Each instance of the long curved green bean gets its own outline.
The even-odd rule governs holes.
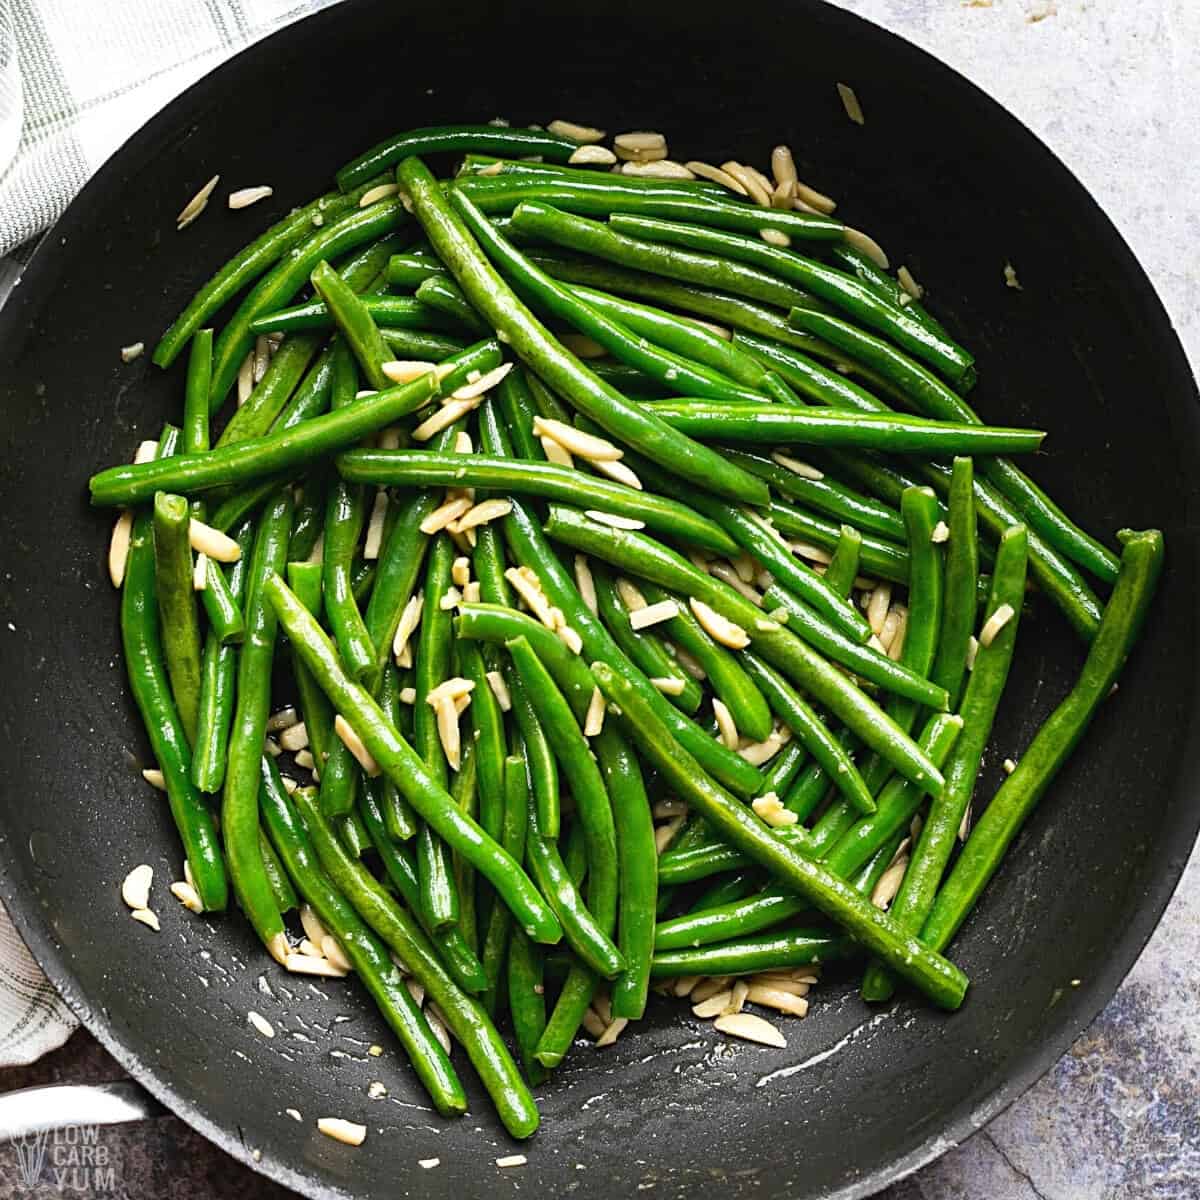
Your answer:
[[[791,968],[817,963],[827,963],[853,957],[858,949],[853,939],[820,929],[801,929],[782,932],[752,934],[726,942],[694,948],[656,951],[651,966],[652,978],[663,978],[695,974],[716,976],[753,974],[769,970]]]
[[[448,273],[428,276],[416,289],[416,298],[428,308],[450,319],[458,329],[468,329],[477,336],[486,336],[489,330]]]
[[[1012,615],[987,644],[981,639],[960,710],[964,725],[947,765],[945,787],[940,797],[935,797],[891,911],[894,919],[904,928],[919,933],[929,913],[973,793],[984,750],[1007,678],[1015,645],[1024,594],[1028,553],[1027,530],[1021,525],[1011,527],[1000,540],[989,603],[989,616],[1007,606]],[[888,972],[873,963],[863,980],[862,993],[866,1000],[886,1000],[894,988]]]
[[[1038,731],[1016,765],[983,812],[947,879],[943,882],[920,934],[925,943],[942,947],[947,945],[975,904],[1019,830],[1084,734],[1099,707],[1109,696],[1139,636],[1156,589],[1163,562],[1163,537],[1158,530],[1118,533],[1123,549],[1120,573],[1077,683]]]
[[[858,576],[863,536],[852,525],[844,524],[840,527],[838,539],[824,574],[825,580],[834,591],[845,598],[850,598],[854,583]]]
[[[881,333],[926,362],[964,392],[972,388],[976,375],[972,356],[960,346],[907,313],[906,309],[889,304],[857,277],[791,251],[766,244],[752,229],[752,237],[647,217],[617,213],[609,223],[620,233],[722,255],[755,265],[790,282]]]
[[[199,620],[193,586],[193,566],[189,538],[191,511],[186,498],[160,492],[155,498],[153,510],[153,530],[156,592],[160,616],[159,629],[171,691],[190,746],[195,742],[201,686],[201,648]]]
[[[209,328],[197,329],[192,337],[186,374],[184,416],[181,432],[183,451],[187,453],[202,453],[210,448],[209,408],[208,399],[211,382],[213,346],[213,330]]]
[[[514,1035],[520,1054],[526,1077],[533,1086],[543,1083],[549,1076],[549,1072],[535,1057],[536,1048],[546,1027],[545,984],[541,949],[518,929],[512,929],[507,965],[507,994]]]
[[[683,690],[667,698],[684,712],[693,715],[699,708],[704,695],[698,683],[683,672],[654,633],[635,630],[630,623],[630,613],[618,594],[616,586],[606,567],[596,562],[592,567],[599,617],[619,647],[649,679],[662,678],[679,681]]]
[[[259,848],[259,800],[266,721],[269,713],[271,673],[278,624],[275,609],[268,600],[268,581],[284,569],[292,517],[292,493],[286,486],[275,497],[261,515],[246,584],[246,635],[238,657],[237,697],[230,737],[222,805],[222,831],[232,881],[244,914],[273,957],[283,963],[289,949],[281,915],[270,887]]]
[[[659,416],[672,427],[697,437],[771,445],[797,444],[874,450],[931,457],[949,454],[977,454],[986,455],[1035,452],[1040,446],[1045,433],[1034,430],[963,424],[887,414],[853,413],[769,403],[746,403],[730,404],[690,397],[649,402],[643,407]]]
[[[591,670],[604,694],[620,708],[622,723],[641,750],[692,807],[696,808],[722,837],[754,859],[863,944],[887,960],[889,965],[941,1007],[953,1010],[961,1004],[968,982],[963,972],[940,956],[931,953],[921,942],[835,876],[795,851],[736,799],[719,787],[677,743],[635,692],[604,663],[594,663]]]
[[[582,824],[587,847],[588,877],[588,906],[598,928],[607,936],[615,927],[618,890],[618,864],[615,827],[611,803],[596,759],[561,691],[526,639],[521,636],[505,644],[561,769],[576,805],[576,819]],[[612,957],[588,962],[593,968],[610,979],[625,966],[620,953],[610,942]]]
[[[370,928],[341,889],[338,881],[354,882],[353,861],[341,851],[332,832],[323,825],[318,806],[311,798],[298,792],[296,802],[304,812],[303,824],[284,788],[271,758],[263,759],[263,812],[270,836],[298,890],[337,939],[358,976],[403,1047],[418,1076],[438,1111],[445,1115],[459,1115],[467,1110],[467,1099],[447,1053],[438,1042],[382,940]],[[318,839],[325,856],[314,851],[313,838]],[[332,867],[336,874],[332,879],[323,867]]]
[[[685,602],[678,601],[676,615],[662,624],[664,635],[698,662],[715,694],[728,708],[739,731],[751,739],[762,741],[769,736],[772,726],[771,711],[761,692],[739,662],[738,656],[718,644],[700,625]],[[648,602],[652,604],[673,598],[655,584],[643,582],[640,587]]]
[[[196,293],[180,315],[164,333],[153,353],[153,363],[164,368],[169,367],[192,335],[246,284],[260,275],[298,244],[310,236],[314,228],[357,207],[362,194],[381,180],[372,179],[345,195],[327,194],[292,212],[272,226],[222,266]]]
[[[885,342],[834,317],[797,310],[789,315],[789,323],[826,340],[896,384],[917,411],[936,418],[979,425],[981,419],[967,403],[932,374]],[[1023,521],[1053,547],[1106,583],[1114,582],[1119,566],[1116,554],[1079,528],[1037,485],[1012,464],[998,458],[980,463],[981,472],[1015,507]]]
[[[516,863],[473,820],[459,811],[452,798],[441,788],[412,748],[398,735],[369,694],[344,673],[331,641],[278,576],[270,578],[265,589],[283,627],[335,708],[349,722],[383,772],[393,779],[420,816],[457,852],[491,883],[533,939],[553,944],[562,935],[558,923]]]
[[[711,905],[669,920],[659,922],[655,928],[654,950],[656,955],[672,951],[692,949],[762,932],[811,909],[808,902],[781,889],[772,887],[759,891],[748,897],[719,905]]]
[[[484,124],[461,124],[409,130],[380,142],[342,167],[335,176],[339,189],[347,192],[412,155],[425,155],[475,153],[505,155],[540,155],[553,161],[566,161],[578,148],[578,142],[545,131]]]
[[[369,387],[380,390],[390,385],[390,381],[382,370],[383,363],[390,360],[390,353],[369,310],[356,293],[325,260],[320,260],[311,272],[310,281],[315,292],[320,296],[358,364]]]
[[[503,712],[487,680],[485,663],[479,646],[471,641],[456,644],[459,671],[475,685],[471,694],[470,713],[474,740],[480,823],[488,835],[503,843],[502,833],[505,827],[505,814],[508,808],[505,775],[508,751]],[[522,761],[522,775],[525,769]]]
[[[736,553],[737,545],[719,526],[684,503],[572,468],[489,455],[473,454],[469,456],[405,449],[397,450],[353,450],[337,457],[338,471],[347,482],[410,487],[414,485],[464,487],[547,498],[636,519],[660,533],[721,553]]]
[[[547,383],[618,440],[648,454],[692,482],[723,495],[755,504],[765,500],[763,484],[684,435],[668,432],[668,427],[607,385],[555,339],[519,299],[488,259],[499,263],[504,274],[525,287],[541,282],[558,288],[495,230],[462,192],[451,193],[452,207],[447,202],[430,173],[417,159],[403,162],[398,175],[411,194],[416,214],[468,298],[511,347]]]
[[[214,560],[206,558],[204,572],[205,586],[199,594],[212,631],[216,633],[219,642],[224,645],[238,643],[243,639],[245,630],[244,619],[224,572]]]
[[[395,328],[419,331],[434,330],[461,331],[462,327],[458,321],[446,321],[443,314],[410,296],[380,295],[362,295],[360,301],[380,329]],[[324,301],[318,300],[266,313],[251,322],[250,329],[253,333],[278,332],[290,333],[317,330],[332,330],[335,324],[334,319]],[[404,257],[394,255],[389,261],[389,283],[391,260]]]
[[[510,674],[508,678],[513,715],[522,738],[534,805],[538,814],[538,826],[544,838],[557,837],[561,819],[560,814],[558,770],[554,755],[520,675]],[[508,638],[497,638],[497,642]]]
[[[546,176],[504,174],[491,177],[472,176],[455,180],[451,189],[470,196],[488,214],[504,213],[537,204],[601,216],[641,213],[648,218],[663,218],[694,222],[698,225],[748,232],[756,237],[763,228],[775,229],[797,238],[822,242],[840,242],[844,227],[832,218],[788,210],[760,208],[731,200],[717,204],[710,195],[699,193],[692,182],[627,180],[604,173],[571,179]]]
[[[530,792],[524,758],[506,755],[502,761],[502,845],[518,861],[524,861],[530,799]],[[503,904],[492,905],[482,945],[482,958],[488,982],[484,1003],[489,1014],[494,1014],[502,987],[505,958],[508,952],[512,924],[511,915]]]
[[[872,701],[805,642],[720,581],[709,576],[666,547],[636,533],[599,525],[580,513],[554,507],[546,526],[549,537],[676,591],[702,600],[723,616],[741,627],[758,653],[849,726],[907,777],[918,783],[930,782],[935,793],[940,789],[940,776],[918,749]],[[904,669],[882,656],[842,639],[842,655],[864,650],[854,669],[871,670],[882,684],[938,709],[945,708],[945,693]],[[777,589],[774,594],[788,610],[792,621],[801,610],[799,602]],[[880,670],[874,659],[890,664]]]
[[[378,798],[388,836],[397,841],[406,841],[416,836],[420,828],[411,807],[392,781],[385,776],[375,781],[364,780],[364,787],[369,787],[374,783],[378,784]],[[388,662],[383,669],[378,694],[379,705],[389,721],[399,729],[403,717],[404,706],[401,699],[402,685],[400,675],[394,664]]]
[[[504,534],[515,559],[537,573],[552,604],[561,609],[569,626],[578,632],[588,655],[619,663],[646,699],[679,739],[718,780],[741,795],[754,795],[761,780],[759,772],[748,763],[716,741],[672,706],[632,664],[583,602],[576,587],[556,557],[537,519],[520,500],[514,500],[512,512],[503,519]],[[480,421],[485,448],[492,454],[510,452],[503,430],[492,418],[494,414],[489,406],[482,410]],[[539,657],[547,662],[546,653],[539,648]]]
[[[951,699],[951,708],[957,708],[966,671],[968,644],[974,628],[977,604],[979,555],[976,526],[976,514],[973,496],[973,464],[971,458],[955,458],[949,493],[949,519],[945,561],[945,602],[941,631],[930,678],[946,689]]]
[[[842,526],[835,522],[781,502],[774,502],[768,506],[766,515],[780,532],[805,541],[831,553],[835,552],[841,537]],[[862,572],[871,576],[896,582],[907,583],[909,575],[909,561],[906,547],[875,536],[863,534],[860,539],[859,553]]]
[[[131,535],[121,599],[121,626],[124,655],[131,691],[145,727],[155,762],[163,773],[171,814],[178,830],[197,890],[206,910],[219,911],[226,907],[228,884],[215,826],[210,812],[191,780],[191,754],[186,734],[171,695],[160,638],[158,605],[155,590],[154,550],[151,513],[145,512],[136,515]]]
[[[216,443],[218,449],[266,434],[287,404],[309,369],[322,341],[321,334],[293,334],[287,338],[271,356],[263,376],[254,386],[249,396],[233,413]]]
[[[464,384],[470,371],[486,372],[499,364],[501,351],[496,341],[483,341],[457,354],[443,365],[450,368],[439,381],[434,371],[410,383],[394,386],[339,410],[303,422],[283,431],[203,454],[179,455],[167,460],[116,467],[95,474],[89,482],[92,503],[101,506],[132,505],[150,498],[161,489],[190,495],[198,491],[288,473],[318,458],[337,452],[413,412],[439,395],[446,395]]]

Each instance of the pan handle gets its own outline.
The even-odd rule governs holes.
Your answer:
[[[152,1118],[165,1114],[167,1110],[131,1079],[92,1085],[58,1085],[20,1089],[0,1095],[0,1141],[8,1141],[54,1129],[75,1126],[112,1125]]]

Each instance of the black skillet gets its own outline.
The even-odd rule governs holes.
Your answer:
[[[663,1198],[717,1183],[725,1196],[865,1196],[964,1138],[1032,1084],[1106,1003],[1145,942],[1178,880],[1200,821],[1195,805],[1197,408],[1195,387],[1168,318],[1127,246],[1082,187],[1028,131],[964,79],[899,39],[821,2],[768,5],[600,0],[573,14],[560,4],[397,4],[364,0],[327,10],[258,44],[198,83],[139,132],[95,177],[39,250],[0,319],[0,728],[3,747],[3,899],[40,962],[90,1029],[152,1093],[228,1152],[310,1196],[633,1195],[641,1184]],[[430,1113],[395,1052],[368,1058],[368,1044],[393,1044],[355,986],[306,985],[270,967],[240,919],[196,920],[165,893],[180,867],[176,836],[136,770],[147,752],[125,689],[104,552],[112,515],[88,510],[85,480],[180,414],[181,374],[118,359],[121,345],[154,339],[200,281],[270,219],[323,189],[340,162],[395,129],[499,115],[524,123],[563,116],[617,129],[662,128],[688,157],[762,162],[776,141],[795,146],[802,176],[841,199],[845,218],[871,231],[930,288],[931,307],[979,356],[983,414],[1051,431],[1036,473],[1093,530],[1159,524],[1167,530],[1169,566],[1146,636],[1115,696],[1021,838],[951,951],[974,981],[965,1008],[949,1018],[910,998],[876,1013],[859,1004],[849,981],[819,988],[808,1020],[787,1023],[787,1050],[724,1044],[680,1006],[656,1001],[646,1022],[603,1054],[582,1047],[543,1091],[544,1123],[523,1170],[497,1171],[493,1160],[513,1150],[477,1091],[469,1118],[449,1124]],[[1053,613],[1028,623],[980,792],[985,797],[1079,668],[1082,649]],[[118,898],[119,880],[138,861],[154,864],[161,935],[132,924]],[[321,1114],[369,1120],[367,1145],[349,1150],[314,1132]],[[171,218],[213,172],[223,179],[210,210],[180,235]],[[268,204],[232,214],[219,202],[229,187],[273,184]],[[868,114],[865,129],[848,123],[833,85],[853,82]],[[247,1026],[247,1009],[262,1011],[280,1031],[268,1042]],[[1004,263],[1015,263],[1024,291],[1004,287]],[[366,1100],[370,1080],[384,1080],[390,1099]]]

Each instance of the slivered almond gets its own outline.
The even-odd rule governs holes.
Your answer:
[[[310,744],[305,722],[298,722],[279,733],[279,742],[282,748],[293,753],[304,749]]]
[[[736,750],[739,743],[739,734],[733,717],[727,705],[720,698],[714,698],[712,702],[713,713],[716,721],[721,742],[730,750]]]
[[[366,560],[374,560],[378,558],[382,547],[382,541],[389,501],[387,491],[381,487],[377,491],[367,526],[362,556]]]
[[[392,653],[398,658],[403,654],[413,633],[420,623],[423,607],[423,593],[417,593],[409,599],[401,615],[393,640]]]
[[[808,463],[775,450],[771,455],[772,460],[777,464],[802,477],[814,480],[820,480],[824,478],[824,472]]]
[[[507,684],[501,672],[497,670],[487,671],[485,678],[503,713],[510,711],[512,706],[511,695]]]
[[[979,646],[988,647],[999,633],[1012,618],[1015,614],[1015,609],[1009,604],[1005,603],[998,606],[982,627],[978,639]]]
[[[554,119],[547,126],[547,131],[558,136],[567,138],[583,145],[593,144],[602,141],[606,135],[604,130],[561,119]]]
[[[809,1004],[807,1000],[786,990],[750,983],[746,1000],[751,1003],[755,1003],[800,1017],[807,1015]]]
[[[493,520],[506,516],[512,511],[512,501],[502,498],[491,498],[476,504],[454,522],[456,532],[465,532],[471,529],[488,523]]]
[[[779,797],[773,790],[755,798],[751,804],[753,811],[767,824],[774,828],[781,828],[797,824],[798,820],[797,814],[792,812],[784,807]]]
[[[399,185],[394,183],[384,183],[370,189],[361,196],[359,202],[359,208],[365,208],[381,200],[395,196],[399,191]]]
[[[452,400],[464,401],[480,398],[499,384],[512,370],[515,364],[511,362],[506,362],[452,392]]]
[[[419,360],[393,360],[381,364],[381,370],[388,379],[397,384],[412,382],[437,369],[437,364]]]
[[[121,885],[121,896],[126,905],[133,910],[145,909],[148,907],[150,892],[153,881],[153,868],[146,864],[139,864],[128,872]]]
[[[717,1017],[713,1025],[718,1031],[737,1038],[777,1048],[786,1048],[787,1043],[783,1035],[775,1026],[755,1014],[740,1012]]]
[[[570,165],[602,165],[611,166],[618,162],[617,156],[606,147],[595,145],[580,145],[567,160]]]
[[[189,542],[193,549],[218,562],[237,562],[241,556],[241,548],[234,539],[204,523],[192,518],[189,523]]]
[[[155,768],[146,768],[142,770],[143,779],[159,790],[166,791],[166,786],[165,777],[161,769]]]
[[[510,567],[505,572],[505,577],[520,597],[539,620],[552,630],[557,627],[551,606],[536,575],[529,568],[519,567]]]
[[[574,468],[574,459],[568,450],[559,442],[545,434],[538,439],[549,463],[569,468]]]
[[[177,231],[181,231],[198,218],[207,206],[210,197],[220,178],[219,174],[211,177],[189,201],[176,217]]]
[[[239,210],[250,206],[273,195],[273,187],[262,185],[235,190],[229,194],[227,203],[230,210]]]
[[[728,172],[709,163],[693,160],[689,160],[684,164],[693,174],[701,178],[717,183],[735,193],[744,196],[750,194],[741,182]]]
[[[128,560],[132,530],[133,514],[131,510],[123,510],[114,524],[109,546],[108,567],[111,581],[114,587],[121,588]]]
[[[604,694],[598,687],[594,687],[585,716],[583,730],[584,736],[591,737],[600,734],[603,727],[606,705]]]
[[[675,696],[681,695],[686,687],[686,681],[680,677],[671,677],[658,676],[650,678],[650,682],[661,694]]]
[[[453,770],[457,772],[461,766],[461,739],[458,714],[454,699],[443,696],[434,705],[439,738],[447,761]]]
[[[653,604],[645,605],[628,613],[631,628],[635,630],[641,630],[663,622],[671,620],[679,615],[679,607],[676,601],[672,599],[664,599]]]
[[[301,953],[292,952],[287,954],[283,961],[284,968],[292,973],[331,978],[343,978],[349,973],[340,969],[323,957],[315,957]]]
[[[550,437],[564,447],[572,454],[593,462],[619,460],[623,455],[623,450],[607,440],[582,431],[563,421],[537,416],[533,422],[534,435]]]
[[[190,911],[201,914],[204,910],[203,904],[197,892],[192,884],[186,881],[175,881],[170,886],[170,890],[173,896]]]
[[[457,396],[447,401],[432,415],[414,429],[412,433],[412,440],[419,442],[427,441],[436,434],[447,428],[477,408],[482,400],[482,394],[467,398]]]
[[[475,686],[473,681],[461,676],[456,676],[443,681],[431,690],[426,697],[426,701],[431,707],[435,707],[444,698],[455,700],[472,692]]]
[[[616,481],[637,490],[643,490],[643,484],[635,472],[624,461],[614,460],[593,461],[594,468]]]
[[[598,614],[598,603],[593,575],[585,555],[577,554],[574,558],[574,573],[577,587],[584,604],[594,616]]]
[[[693,614],[704,630],[718,643],[732,649],[744,649],[751,640],[743,628],[717,612],[701,600],[693,597],[688,601]]]
[[[340,713],[335,716],[335,732],[370,777],[377,777],[381,772],[380,766],[370,753],[359,736],[344,717]]]
[[[367,1126],[340,1118],[332,1117],[322,1117],[317,1120],[316,1124],[319,1131],[334,1140],[353,1146],[361,1146],[365,1140],[367,1133]]]
[[[445,528],[465,514],[473,507],[472,502],[468,497],[460,496],[447,500],[422,520],[419,526],[420,531],[429,535],[436,533]]]
[[[601,510],[589,509],[584,511],[586,516],[595,522],[621,530],[634,531],[645,528],[645,523],[639,519],[611,513]]]

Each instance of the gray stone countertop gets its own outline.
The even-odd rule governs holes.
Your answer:
[[[1130,242],[1171,312],[1194,367],[1200,368],[1200,275],[1194,252],[1200,241],[1200,115],[1200,5],[1184,0],[846,0],[844,6],[913,40],[971,78],[1025,122],[1080,176]],[[1047,1077],[985,1129],[876,1200],[1193,1200],[1200,1192],[1200,862],[1195,856],[1156,935],[1110,1005]],[[236,1164],[173,1117],[102,1132],[118,1196],[200,1200],[277,1198],[289,1194]],[[80,1032],[63,1048],[31,1067],[0,1071],[0,1091],[39,1083],[117,1079],[122,1071],[87,1034]],[[7,1148],[0,1150],[0,1199],[44,1200],[70,1193],[45,1181],[33,1191],[23,1185]],[[92,1194],[86,1178],[78,1178],[75,1195]]]

